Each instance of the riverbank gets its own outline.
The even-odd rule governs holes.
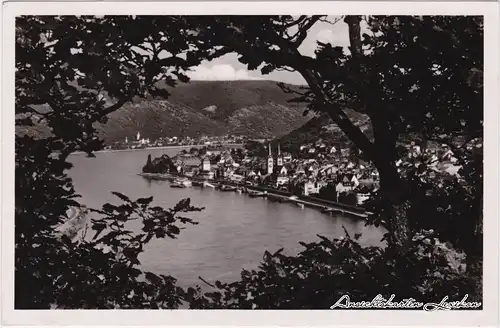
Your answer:
[[[180,145],[172,146],[150,147],[141,148],[129,149],[118,149],[102,150],[96,151],[93,153],[107,153],[126,152],[150,150],[158,150],[179,149],[183,149],[195,147],[207,147],[207,145],[201,144],[197,145]],[[222,144],[221,146],[222,148],[227,147],[241,147],[244,145],[242,144]],[[79,151],[71,153],[76,155],[81,154],[85,154],[85,152]]]
[[[370,215],[364,208],[335,202],[307,196],[294,196],[292,193],[261,186],[250,185],[223,180],[214,180],[210,180],[210,184],[229,186],[231,186],[244,189],[246,194],[250,191],[262,193],[259,196],[253,195],[253,197],[261,197],[270,198],[267,196],[272,196],[273,200],[277,201],[294,203],[300,206],[305,206],[319,209],[326,214],[340,214],[347,215],[362,219],[366,219]],[[187,178],[194,182],[208,182],[205,179],[193,177],[183,177],[175,175],[166,174],[144,173],[139,173],[139,175],[147,179],[156,180],[172,180],[178,177],[181,178]]]

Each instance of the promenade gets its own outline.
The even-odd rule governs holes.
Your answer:
[[[187,178],[193,181],[200,182],[207,182],[216,185],[223,185],[241,188],[247,192],[252,191],[262,192],[263,193],[261,197],[272,196],[277,200],[299,204],[303,204],[305,206],[319,209],[325,213],[336,213],[354,216],[358,218],[366,219],[370,213],[366,212],[365,208],[340,203],[317,198],[303,195],[294,197],[292,193],[263,186],[249,185],[220,179],[208,180],[200,178],[165,174],[143,173],[138,174],[148,179],[163,180],[171,180],[177,178]]]

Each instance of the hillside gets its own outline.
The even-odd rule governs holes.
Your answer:
[[[246,108],[271,104],[281,105],[294,110],[305,107],[287,102],[294,97],[289,94],[285,94],[277,85],[277,82],[273,81],[257,80],[238,80],[236,81],[192,81],[187,84],[181,84],[173,88],[165,88],[171,92],[169,100],[183,104],[197,110],[203,110],[206,115],[213,119],[220,121],[228,121],[235,111]],[[298,88],[298,87],[289,85],[288,87]]]
[[[304,144],[315,143],[316,141],[323,140],[326,144],[344,147],[345,146],[349,146],[350,142],[349,140],[335,123],[331,119],[327,114],[322,114],[309,119],[304,125],[283,136],[275,139],[281,143],[283,149],[287,151],[296,152],[301,145]],[[352,110],[346,110],[346,113],[356,126],[360,127],[363,132],[371,139],[373,135],[370,122],[368,116],[359,113]]]
[[[127,137],[130,138],[139,130],[144,137],[154,140],[159,137],[170,136],[189,136],[214,135],[222,135],[227,131],[227,127],[223,124],[217,122],[208,118],[201,112],[177,103],[163,100],[155,100],[151,101],[143,101],[132,104],[127,104],[119,110],[109,115],[109,121],[104,125],[99,125],[98,129],[102,138],[107,141],[112,141],[123,140]]]
[[[174,88],[167,88],[171,94],[168,100],[156,99],[141,100],[127,104],[109,116],[109,121],[105,124],[95,124],[102,138],[108,143],[133,137],[140,130],[142,137],[153,139],[158,137],[181,136],[220,135],[229,134],[243,135],[255,138],[270,138],[282,136],[300,127],[312,117],[303,115],[304,105],[287,102],[294,97],[282,91],[274,81],[262,81],[258,80],[246,81],[193,81],[187,84],[181,84]],[[29,130],[21,131],[41,136],[48,132],[42,127],[38,126]]]

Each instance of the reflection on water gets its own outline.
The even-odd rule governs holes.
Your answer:
[[[237,193],[216,191],[210,188],[170,188],[166,181],[149,181],[137,175],[145,163],[148,153],[155,157],[163,154],[174,155],[179,149],[141,150],[126,152],[97,153],[95,158],[87,158],[84,154],[72,155],[70,159],[74,166],[69,173],[74,181],[76,191],[82,195],[81,202],[91,207],[98,207],[107,202],[118,203],[118,199],[109,192],[116,191],[123,193],[132,198],[155,196],[152,204],[171,208],[181,199],[190,197],[192,205],[206,208],[201,212],[194,213],[187,215],[200,223],[196,225],[188,225],[175,240],[169,239],[153,240],[146,248],[140,259],[145,269],[156,273],[169,274],[177,278],[180,285],[186,286],[200,283],[198,275],[210,281],[217,279],[228,281],[238,278],[242,268],[253,269],[260,263],[265,250],[272,252],[284,247],[284,254],[295,254],[303,248],[297,242],[302,241],[309,242],[317,240],[317,234],[332,237],[344,235],[343,225],[352,236],[357,232],[363,233],[360,242],[367,245],[379,245],[383,232],[379,229],[372,227],[365,227],[362,221],[336,216],[327,216],[314,209],[301,209],[292,204],[268,202],[264,199],[248,197]]]

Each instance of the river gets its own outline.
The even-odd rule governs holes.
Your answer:
[[[187,215],[200,223],[196,225],[188,225],[176,239],[153,240],[146,248],[140,259],[142,266],[146,270],[161,274],[169,274],[177,278],[180,286],[188,286],[202,283],[198,276],[212,282],[216,280],[231,281],[238,278],[242,268],[252,269],[258,267],[265,250],[273,252],[283,247],[285,254],[296,254],[303,249],[298,243],[318,240],[317,233],[329,237],[338,237],[344,235],[343,225],[350,234],[361,233],[360,243],[367,245],[380,245],[383,231],[374,227],[366,227],[362,221],[347,217],[326,215],[315,209],[309,208],[302,209],[291,203],[275,203],[259,198],[251,198],[245,195],[231,192],[221,192],[208,188],[170,188],[167,181],[149,181],[137,175],[146,161],[147,155],[151,154],[153,158],[165,154],[172,156],[179,152],[180,148],[146,149],[129,151],[96,153],[96,158],[88,158],[83,154],[74,154],[69,157],[74,166],[68,173],[73,179],[76,191],[82,195],[80,202],[90,207],[98,207],[107,202],[118,204],[120,200],[109,192],[118,191],[133,199],[154,196],[153,204],[165,207],[172,207],[181,199],[189,197],[193,205],[206,208],[201,212]]]

